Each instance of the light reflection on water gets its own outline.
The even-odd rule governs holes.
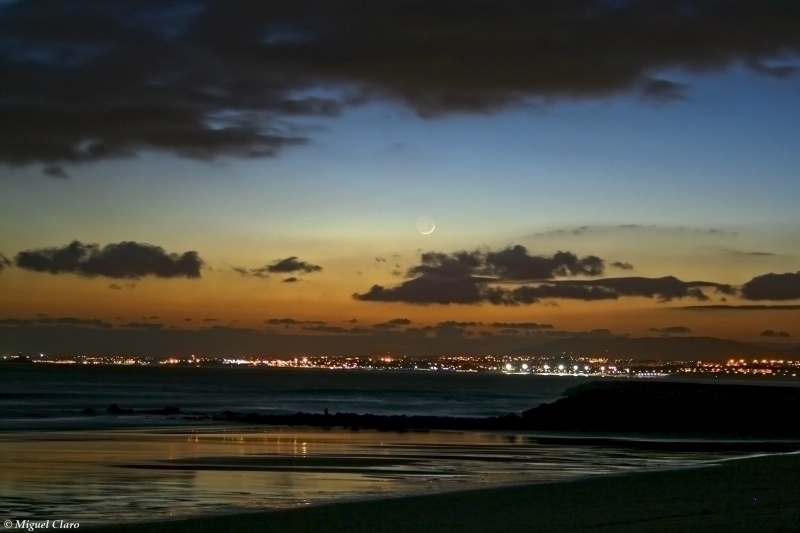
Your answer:
[[[59,519],[79,521],[84,525],[138,521],[247,510],[285,508],[346,499],[356,499],[460,489],[478,486],[552,481],[641,469],[683,466],[721,458],[721,454],[693,454],[616,448],[542,445],[530,436],[493,433],[436,431],[400,433],[272,427],[246,428],[197,428],[147,429],[0,433],[0,516],[13,519]]]

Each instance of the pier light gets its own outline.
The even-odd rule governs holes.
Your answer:
[[[505,367],[508,371],[512,370],[513,368],[512,364],[508,363],[507,363]]]
[[[523,371],[524,370],[528,370],[528,364],[524,363],[522,366]]]
[[[563,372],[565,367],[563,366],[565,365],[562,364],[558,365],[558,368],[559,372]]]

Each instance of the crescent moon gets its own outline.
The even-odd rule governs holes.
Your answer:
[[[436,227],[435,222],[432,218],[425,216],[417,218],[416,227],[419,233],[423,235],[429,235],[434,231]]]

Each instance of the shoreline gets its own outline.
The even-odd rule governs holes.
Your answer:
[[[505,486],[390,498],[329,503],[301,508],[208,516],[176,520],[85,528],[92,531],[115,533],[251,530],[307,532],[313,531],[428,532],[453,530],[463,532],[518,531],[576,532],[590,530],[594,532],[715,531],[728,533],[750,531],[796,531],[800,518],[800,453],[740,457],[692,467],[605,475],[569,481]]]

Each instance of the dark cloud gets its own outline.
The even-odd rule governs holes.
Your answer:
[[[284,259],[278,259],[269,264],[259,268],[249,269],[242,267],[232,267],[233,270],[243,276],[248,277],[269,278],[271,274],[310,273],[318,272],[323,270],[321,266],[315,265],[304,261],[300,261],[295,255]],[[290,277],[283,280],[285,282],[295,282],[299,280],[295,277]]]
[[[740,305],[714,304],[712,305],[703,305],[685,306],[678,309],[682,310],[701,311],[775,311],[796,310],[800,310],[800,305]]]
[[[478,304],[485,300],[482,291],[477,279],[469,277],[461,279],[451,279],[429,275],[406,281],[397,286],[389,288],[374,284],[365,294],[353,294],[353,298],[362,301],[389,302],[403,302],[424,305],[435,303],[440,304]]]
[[[765,337],[773,337],[788,338],[792,336],[788,332],[784,331],[765,330],[758,335]]]
[[[486,113],[508,106],[564,98],[587,98],[629,93],[665,102],[682,97],[688,88],[657,73],[667,68],[704,73],[743,63],[760,75],[786,79],[796,67],[770,62],[770,58],[800,50],[800,10],[795,2],[780,0],[626,2],[590,0],[568,2],[499,0],[492,2],[465,0],[455,10],[451,1],[401,2],[298,0],[290,2],[194,2],[190,0],[124,0],[114,3],[75,0],[68,2],[23,1],[3,4],[0,19],[0,65],[7,81],[0,86],[0,161],[14,165],[41,164],[50,176],[64,177],[64,165],[131,156],[148,149],[205,160],[222,156],[268,157],[308,141],[308,131],[292,118],[333,116],[352,106],[378,100],[400,101],[425,118],[456,112]]]
[[[655,328],[649,328],[649,332],[650,331],[661,333],[666,335],[683,334],[687,334],[693,332],[690,328],[683,326],[667,326],[669,327]]]
[[[40,318],[35,321],[39,324],[48,325],[60,325],[81,326],[85,326],[99,328],[111,328],[114,326],[107,322],[97,319],[82,319],[71,317],[63,317],[61,318]]]
[[[309,321],[298,320],[291,318],[274,318],[272,319],[265,320],[265,323],[272,325],[299,325],[303,324],[322,325],[327,323],[323,321],[307,320]]]
[[[195,251],[191,251],[180,254],[166,252],[162,247],[129,241],[109,244],[101,248],[98,244],[84,244],[78,241],[74,241],[62,247],[44,248],[22,251],[15,256],[16,266],[31,271],[55,274],[72,273],[87,277],[101,276],[119,279],[139,279],[146,276],[153,276],[163,278],[199,278],[203,262]]]
[[[735,289],[730,285],[704,281],[694,281],[686,282],[672,276],[657,278],[633,277],[612,278],[588,281],[574,280],[566,282],[555,282],[574,286],[608,289],[614,292],[619,296],[634,296],[656,298],[662,301],[685,298],[692,298],[704,301],[710,298],[701,290],[705,288],[712,289],[718,293],[729,295],[735,294]]]
[[[624,270],[633,270],[634,268],[635,267],[631,264],[626,262],[621,262],[617,261],[617,262],[610,263],[612,267]]]
[[[537,303],[544,299],[572,299],[588,301],[615,299],[619,298],[619,294],[615,291],[599,286],[580,285],[572,283],[557,284],[557,281],[550,284],[544,284],[532,286],[523,286],[513,289],[508,289],[496,287],[486,289],[485,293],[487,301],[496,305],[528,305]]]
[[[322,270],[322,267],[298,260],[296,256],[286,258],[274,261],[274,262],[266,267],[267,271],[271,273],[283,273],[302,272],[307,273],[318,272]]]
[[[435,327],[438,328],[450,328],[454,327],[459,328],[473,327],[481,324],[473,321],[455,321],[449,320],[451,321],[445,321],[437,323]]]
[[[280,319],[269,319],[264,322],[273,325],[296,325],[304,322],[289,318],[282,318]]]
[[[557,277],[585,275],[590,276],[598,276],[604,272],[604,261],[597,256],[588,256],[580,258],[569,252],[558,252],[551,257],[535,256],[530,255],[524,246],[517,245],[495,252],[488,252],[485,257],[485,262],[488,268],[489,274],[506,280],[515,281],[549,279]]]
[[[743,285],[741,289],[742,297],[749,300],[791,300],[800,299],[800,271],[793,273],[787,273],[781,274],[771,273],[755,277]]]
[[[512,329],[535,330],[552,330],[554,325],[548,324],[541,324],[529,322],[519,323],[507,323],[495,322],[491,324],[491,327],[496,328],[508,328]]]
[[[408,269],[407,278],[419,275],[444,277],[454,279],[482,276],[508,281],[540,280],[582,275],[589,276],[601,275],[604,270],[603,260],[595,256],[588,256],[581,258],[570,252],[558,252],[551,256],[543,256],[531,255],[523,245],[513,245],[497,251],[486,250],[462,251],[448,254],[440,252],[426,252],[421,254],[419,264]]]
[[[149,323],[135,322],[131,322],[120,325],[120,327],[125,328],[133,329],[152,330],[160,330],[164,328],[164,324],[158,323]]]
[[[1,272],[7,267],[12,265],[12,263],[7,257],[0,253],[0,272]]]
[[[411,320],[404,318],[395,318],[382,323],[374,324],[373,328],[377,329],[388,330],[394,329],[398,327],[411,324]]]
[[[302,329],[308,331],[332,334],[341,334],[356,335],[371,334],[372,330],[365,328],[351,328],[349,329],[336,326],[314,325],[316,326],[303,326]]]

